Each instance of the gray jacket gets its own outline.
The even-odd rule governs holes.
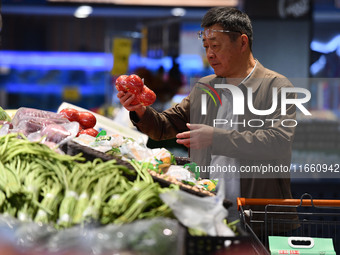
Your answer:
[[[238,121],[247,125],[239,125],[238,131],[214,128],[213,146],[199,150],[190,150],[190,159],[200,166],[209,166],[212,155],[223,155],[234,158],[238,158],[242,167],[260,166],[278,166],[290,168],[292,145],[295,128],[291,119],[295,120],[295,105],[287,105],[287,115],[281,115],[281,87],[293,87],[287,78],[275,72],[265,68],[258,62],[252,76],[238,87],[242,89],[245,98],[244,103],[245,114],[240,116]],[[205,92],[198,87],[207,88],[200,83],[208,84],[213,87],[221,82],[221,78],[214,75],[210,75],[201,79],[193,88],[190,94],[175,106],[161,113],[156,112],[153,108],[148,107],[143,118],[139,120],[134,113],[130,113],[131,119],[134,124],[139,130],[155,140],[160,140],[174,138],[176,134],[188,130],[185,123],[198,123],[212,126],[218,110],[210,96],[207,97],[207,115],[201,115],[201,94]],[[251,173],[241,173],[241,196],[248,198],[291,198],[289,173],[278,172],[273,174]],[[272,87],[278,88],[278,105],[275,111],[267,116],[254,115],[249,109],[247,103],[247,88],[252,88],[253,105],[255,109],[262,110],[270,109],[272,105]],[[294,98],[295,94],[288,94],[286,98]],[[249,120],[255,120],[252,125],[248,125]],[[262,127],[250,127],[259,126],[263,123]]]

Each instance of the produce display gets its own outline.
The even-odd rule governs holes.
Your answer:
[[[151,218],[159,216],[166,216],[171,217],[171,210],[159,199],[159,194],[170,189],[177,189],[177,187],[161,188],[159,184],[154,182],[147,170],[147,165],[132,161],[131,165],[132,171],[125,166],[117,165],[115,160],[104,162],[100,159],[92,161],[87,161],[80,155],[73,156],[60,154],[50,149],[45,145],[38,142],[31,142],[23,134],[11,133],[0,138],[0,212],[27,221],[33,221],[51,224],[58,228],[63,228],[89,221],[97,221],[103,224],[114,223],[128,223],[138,219]]]
[[[139,203],[145,199],[157,208],[151,213],[172,214],[168,207],[162,204],[159,198],[155,199],[165,186],[169,188],[180,187],[204,195],[212,196],[217,184],[214,180],[202,180],[198,178],[194,164],[177,165],[175,157],[167,150],[163,148],[151,149],[131,138],[118,135],[107,135],[104,129],[100,131],[94,129],[97,121],[95,116],[89,112],[66,108],[57,113],[22,107],[18,109],[12,119],[5,115],[5,111],[1,110],[4,121],[0,129],[2,142],[0,147],[3,152],[2,156],[2,165],[10,175],[4,175],[2,186],[3,199],[7,204],[0,207],[5,212],[9,211],[11,215],[18,217],[21,209],[26,211],[20,214],[23,219],[39,220],[45,223],[53,222],[58,226],[70,226],[88,219],[99,220],[103,223],[118,222],[129,222],[135,219],[144,217],[144,209],[150,210],[150,205],[145,204],[145,208],[140,204],[134,208],[131,203],[137,199]],[[59,147],[67,142],[77,143],[112,157],[108,160],[104,160],[99,157],[91,161],[78,155],[70,156],[65,154]],[[19,190],[18,196],[26,202],[29,196],[32,200],[25,204],[24,209],[18,208],[16,203],[11,203],[13,195]],[[22,192],[21,187],[27,183],[31,183],[31,188],[43,190],[35,191],[35,195]],[[20,148],[27,148],[20,155],[6,159],[6,154]],[[119,194],[124,194],[123,199],[116,200],[108,197]],[[96,197],[103,197],[103,201],[89,198],[89,193]],[[51,148],[49,152],[55,154],[49,155],[41,145]],[[13,191],[6,181],[16,184]],[[127,178],[134,174],[136,183]],[[59,214],[55,216],[56,208],[69,208],[59,210]],[[129,80],[138,80],[136,76],[132,76]],[[36,171],[31,170],[31,165],[35,166]],[[128,206],[122,206],[123,200]],[[63,194],[56,198],[56,194]],[[53,211],[54,215],[48,215]],[[16,177],[15,181],[10,179]]]
[[[122,75],[117,78],[115,82],[115,86],[118,91],[129,92],[135,95],[136,96],[134,100],[131,104],[136,105],[140,103],[145,106],[148,106],[154,103],[156,99],[156,94],[144,84],[143,80],[137,75],[136,74],[135,74],[128,75]]]
[[[188,191],[201,196],[213,196],[217,183],[215,180],[201,180],[196,170],[195,164],[188,161],[182,165],[178,165],[174,156],[167,150],[163,148],[151,149],[144,144],[131,138],[116,134],[112,134],[108,135],[105,130],[96,130],[95,128],[97,121],[95,116],[89,111],[78,110],[70,107],[62,109],[59,113],[50,112],[41,110],[22,107],[17,110],[12,120],[5,123],[0,130],[0,133],[21,133],[26,136],[28,140],[40,142],[61,153],[60,146],[67,143],[74,142],[84,146],[112,156],[110,159],[121,159],[129,165],[131,160],[148,165],[147,170],[153,177],[153,179],[167,186],[173,183]],[[131,76],[136,80],[138,76]],[[4,114],[6,113],[4,110],[3,118],[7,118]]]
[[[90,148],[98,152],[95,154],[99,157],[103,157],[103,154],[112,156],[111,158],[121,159],[126,162],[133,161],[148,163],[148,170],[155,180],[168,184],[171,183],[175,184],[186,190],[201,196],[214,196],[214,191],[216,190],[217,180],[201,179],[196,169],[196,164],[189,161],[182,165],[177,164],[176,159],[171,152],[163,148],[159,148],[151,149],[131,138],[128,138],[117,134],[113,135],[102,135],[100,134],[96,137],[82,135],[73,139],[70,145],[74,147],[80,147],[73,144],[76,143],[87,148]]]
[[[208,203],[211,210],[216,211],[215,205],[224,216],[226,207],[231,206],[214,193],[217,184],[216,180],[200,179],[194,163],[187,160],[181,161],[165,148],[149,149],[143,142],[118,134],[107,133],[97,122],[96,118],[91,112],[70,107],[64,108],[58,113],[23,107],[10,116],[0,107],[0,240],[3,231],[11,235],[16,247],[19,242],[24,250],[32,250],[32,254],[60,254],[74,253],[86,249],[84,255],[91,254],[94,246],[97,254],[104,255],[119,252],[134,251],[130,254],[157,254],[162,249],[162,254],[177,255],[182,249],[182,241],[190,235],[191,241],[197,235],[201,237],[210,233],[186,224],[186,219],[179,215],[177,210],[186,207],[198,206],[198,211],[203,210]],[[179,197],[189,199],[185,204],[181,204]],[[226,228],[231,228],[234,223],[225,223]],[[87,240],[91,236],[92,240],[84,246]],[[134,75],[130,80],[139,80]],[[188,232],[182,230],[184,225]],[[39,247],[37,251],[31,247]]]

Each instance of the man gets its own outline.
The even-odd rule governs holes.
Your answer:
[[[209,10],[203,18],[201,26],[205,29],[198,34],[202,39],[208,61],[214,70],[215,74],[203,78],[196,83],[189,96],[180,103],[162,113],[158,113],[150,107],[129,105],[134,99],[133,94],[120,92],[117,96],[124,107],[129,110],[131,119],[137,128],[155,140],[169,139],[175,137],[178,143],[190,148],[190,157],[202,170],[207,169],[211,171],[201,171],[202,177],[216,178],[225,183],[225,197],[236,204],[236,198],[240,196],[248,198],[291,198],[289,172],[292,144],[294,133],[295,105],[287,105],[286,115],[281,115],[281,88],[293,86],[284,76],[265,68],[254,57],[252,53],[252,46],[253,34],[251,22],[248,16],[235,8],[223,7],[216,7]],[[219,107],[215,106],[212,97],[207,97],[206,105],[201,99],[207,88],[214,88],[219,84],[231,84],[241,91],[245,98],[244,105],[233,103],[235,99],[228,89],[216,89],[221,102]],[[271,168],[276,166],[289,171],[272,174],[262,174],[250,172],[240,172],[255,166]],[[258,110],[270,110],[274,104],[274,110],[267,115],[254,114],[254,110],[247,103],[250,96],[254,108]],[[235,204],[229,211],[231,220],[238,218]],[[232,114],[239,107],[244,107],[244,114]],[[202,114],[202,106],[207,108],[206,114]],[[286,98],[295,98],[294,94],[288,94]],[[234,171],[227,171],[228,167]]]

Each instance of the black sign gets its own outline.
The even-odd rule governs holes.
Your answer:
[[[289,19],[307,19],[311,18],[312,12],[312,0],[245,0],[243,7],[245,12],[252,18],[268,18]]]

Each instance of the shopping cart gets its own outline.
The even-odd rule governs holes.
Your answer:
[[[241,220],[245,230],[249,232],[254,239],[254,243],[261,243],[269,253],[268,236],[309,237],[330,238],[333,240],[334,250],[340,255],[340,200],[321,200],[313,199],[311,195],[305,193],[298,199],[263,199],[237,198],[237,204]],[[263,208],[258,210],[248,208]]]

